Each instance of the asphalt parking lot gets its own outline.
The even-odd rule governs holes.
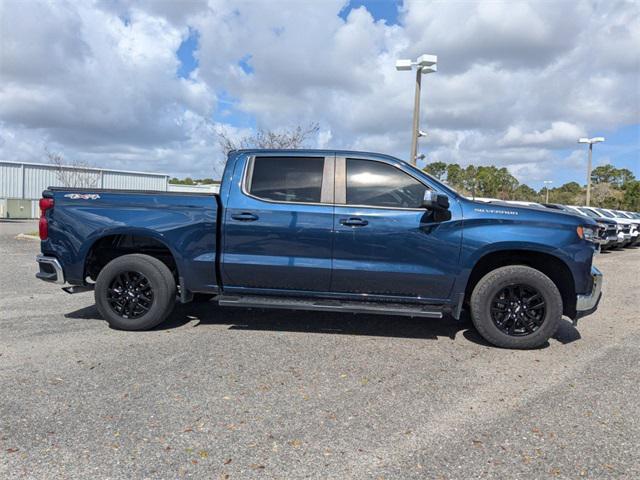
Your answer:
[[[547,347],[533,351],[508,351],[487,346],[466,322],[371,316],[220,308],[212,304],[178,306],[168,322],[152,332],[131,333],[111,330],[94,309],[92,293],[70,295],[34,278],[38,242],[13,238],[20,231],[35,231],[34,223],[0,223],[0,478],[163,478],[460,478],[640,478],[640,313],[640,248],[600,254],[595,263],[605,273],[604,298],[597,313],[582,320],[577,330],[567,320]]]

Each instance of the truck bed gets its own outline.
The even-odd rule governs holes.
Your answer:
[[[48,215],[49,237],[42,244],[42,253],[56,255],[65,267],[64,275],[67,282],[73,285],[82,285],[91,272],[86,269],[86,259],[101,255],[108,257],[110,251],[144,247],[156,251],[164,249],[177,272],[181,286],[192,291],[216,292],[218,288],[216,264],[218,242],[220,202],[217,194],[152,191],[115,190],[109,189],[52,187],[44,192],[44,198],[54,198],[54,207]]]

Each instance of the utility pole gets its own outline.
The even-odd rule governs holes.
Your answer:
[[[413,121],[412,138],[410,160],[413,165],[416,165],[417,161],[417,147],[419,127],[419,117],[420,103],[421,87],[422,67],[418,67],[416,70],[415,91],[414,98]]]
[[[592,162],[592,158],[593,144],[602,142],[606,141],[604,137],[595,137],[591,138],[582,138],[578,139],[578,143],[585,143],[589,144],[588,162],[587,169],[587,183],[586,202],[586,206],[590,206],[591,188],[591,180]]]
[[[554,182],[550,180],[547,180],[543,181],[543,182],[545,186],[545,194],[546,200],[545,198],[545,203],[549,204],[549,189],[548,185]]]
[[[588,161],[587,172],[587,181],[586,202],[586,206],[590,206],[591,181],[592,161],[593,144],[589,143]]]
[[[416,69],[415,91],[414,98],[413,120],[412,127],[412,138],[410,158],[409,160],[412,165],[416,165],[418,157],[417,148],[418,138],[426,134],[420,130],[419,125],[420,97],[421,95],[421,78],[422,74],[432,73],[437,72],[437,55],[422,54],[415,62],[409,59],[396,60],[396,70],[403,71],[411,70],[415,65]]]

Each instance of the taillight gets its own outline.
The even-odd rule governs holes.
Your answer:
[[[54,198],[43,198],[39,200],[40,213],[41,215],[39,221],[39,236],[41,240],[46,240],[48,237],[48,221],[45,214],[47,210],[53,208],[54,204]]]

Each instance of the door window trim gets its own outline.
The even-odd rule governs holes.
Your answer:
[[[379,206],[360,204],[346,204],[346,182],[347,178],[346,167],[346,162],[348,159],[363,160],[380,163],[394,168],[407,175],[423,186],[428,190],[433,191],[433,189],[415,176],[394,164],[377,159],[357,157],[351,157],[337,156],[335,162],[335,205],[338,207],[377,209],[397,210],[404,211],[425,211],[425,208],[417,207],[401,207]]]
[[[246,196],[264,202],[276,204],[299,205],[312,205],[325,206],[334,204],[335,184],[335,156],[315,155],[253,155],[248,157],[245,165],[241,182],[241,191]],[[323,172],[322,177],[320,202],[311,202],[289,201],[268,199],[260,197],[251,193],[249,189],[252,181],[254,165],[256,157],[265,158],[271,157],[302,158],[323,158]]]

